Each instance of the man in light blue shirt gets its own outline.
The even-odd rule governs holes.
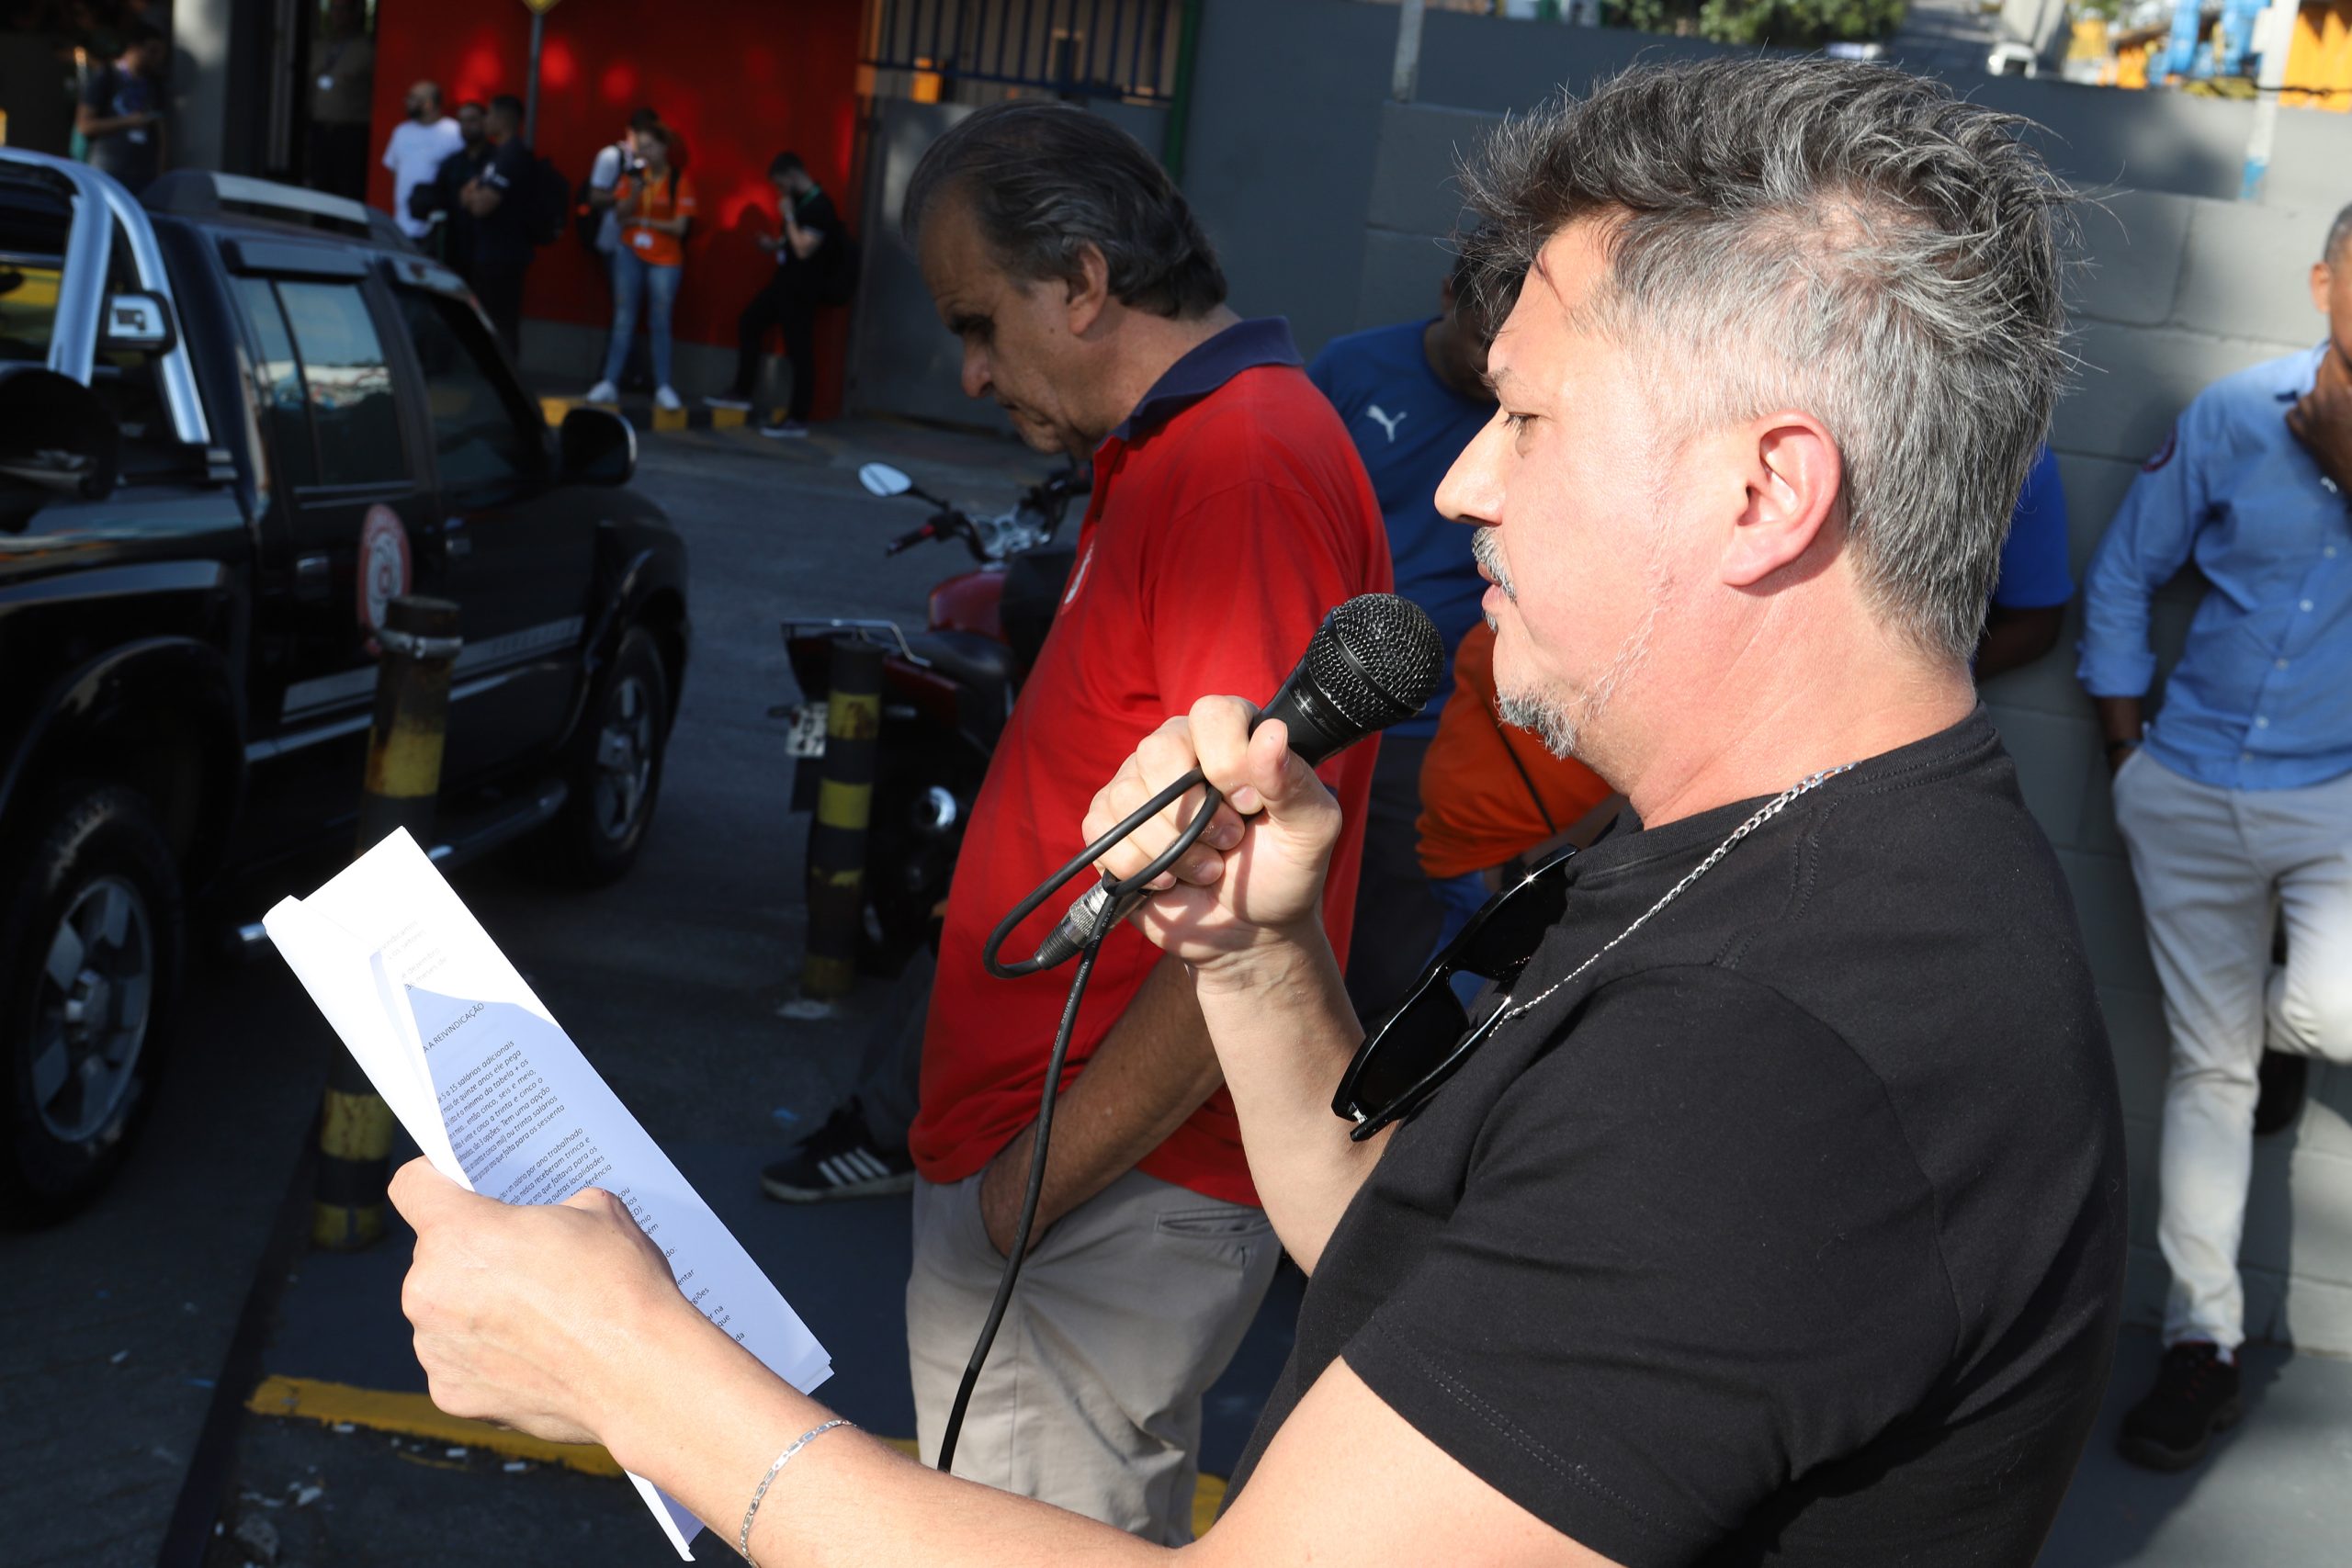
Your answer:
[[[1328,344],[1308,367],[1308,375],[1340,412],[1372,481],[1389,536],[1396,592],[1429,613],[1447,650],[1447,667],[1423,712],[1384,731],[1374,774],[1357,897],[1357,919],[1347,978],[1352,1002],[1368,1018],[1401,999],[1434,945],[1447,912],[1418,860],[1419,778],[1442,706],[1453,687],[1451,652],[1481,615],[1480,600],[1487,585],[1472,558],[1467,532],[1438,513],[1436,488],[1476,432],[1492,418],[1496,400],[1483,380],[1487,334],[1456,303],[1464,292],[1459,262],[1439,288],[1441,310],[1435,317],[1354,333]]]
[[[2171,1045],[2160,1167],[2160,1244],[2171,1270],[2163,1363],[2154,1391],[2128,1415],[2120,1437],[2125,1456],[2159,1469],[2185,1468],[2240,1414],[2234,1350],[2245,1336],[2243,1292],[2237,1270],[2258,1098],[2267,1122],[2281,1124],[2300,1103],[2301,1068],[2312,1055],[2352,1062],[2352,530],[2342,489],[2352,481],[2352,207],[2335,221],[2310,288],[2330,328],[2323,344],[2220,380],[2197,398],[2143,468],[2089,566],[2078,677],[2098,705],[2114,784],[2116,819],[2129,848],[2164,996]],[[2149,638],[2151,595],[2191,562],[2208,584],[2154,718],[2143,722],[2156,662]],[[2285,927],[2287,962],[2272,963],[2274,919]]]

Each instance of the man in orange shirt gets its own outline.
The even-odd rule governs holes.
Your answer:
[[[633,337],[640,292],[649,302],[649,326],[658,407],[672,412],[684,406],[671,381],[672,352],[671,318],[683,271],[683,241],[696,209],[692,178],[673,165],[672,134],[657,124],[638,131],[637,145],[642,166],[616,181],[609,196],[591,193],[600,206],[608,200],[620,220],[619,244],[613,257],[615,313],[602,378],[585,395],[590,403],[609,403],[617,400],[616,386]]]
[[[1556,757],[1532,735],[1498,716],[1493,665],[1496,631],[1484,620],[1473,625],[1454,654],[1455,692],[1442,713],[1420,770],[1419,862],[1445,911],[1435,947],[1442,952],[1473,915],[1503,885],[1502,867],[1532,847],[1561,835],[1611,795],[1610,786],[1581,761]]]

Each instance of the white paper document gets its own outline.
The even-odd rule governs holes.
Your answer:
[[[306,899],[285,898],[264,919],[268,935],[375,1087],[437,1170],[474,1190],[508,1203],[558,1203],[585,1187],[601,1187],[618,1196],[668,1258],[681,1290],[701,1313],[795,1387],[807,1393],[831,1375],[830,1357],[779,1292],[610,1089],[410,836],[398,831]],[[630,1477],[683,1559],[703,1524],[649,1482]]]

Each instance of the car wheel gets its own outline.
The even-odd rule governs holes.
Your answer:
[[[622,877],[634,863],[657,804],[671,720],[666,671],[656,637],[648,628],[634,626],[626,632],[598,686],[569,778],[570,795],[560,814],[537,840],[537,862],[545,872],[574,886],[603,886]]]
[[[6,903],[0,913],[0,1053],[6,1073],[6,1114],[0,1121],[0,1217],[17,1225],[57,1219],[96,1193],[116,1172],[148,1108],[164,1053],[164,1025],[176,987],[183,945],[179,877],[168,846],[143,795],[119,785],[88,784],[59,794],[4,863]]]

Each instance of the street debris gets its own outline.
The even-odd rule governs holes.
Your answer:
[[[257,1517],[246,1517],[238,1522],[232,1539],[250,1552],[264,1564],[275,1563],[280,1549],[280,1538],[277,1528],[266,1519]]]

